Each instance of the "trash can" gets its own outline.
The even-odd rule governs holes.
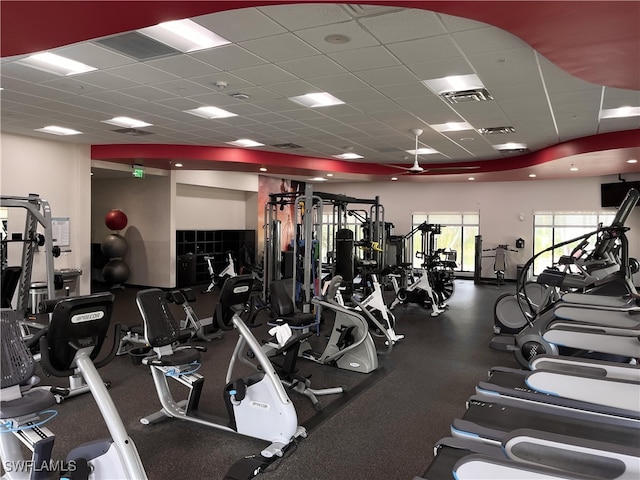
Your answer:
[[[519,278],[523,271],[525,266],[524,264],[518,264],[516,268],[517,268],[517,279]],[[525,282],[529,281],[531,278],[531,270],[529,270],[526,272],[527,276],[522,280]]]
[[[48,287],[46,282],[31,282],[29,290],[29,310],[31,314],[38,314],[38,305],[43,301],[48,299]]]

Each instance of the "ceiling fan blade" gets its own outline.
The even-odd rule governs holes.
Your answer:
[[[479,166],[444,166],[440,167],[436,167],[423,169],[423,173],[435,172],[436,171],[439,173],[459,173],[468,170],[474,170],[480,168]]]

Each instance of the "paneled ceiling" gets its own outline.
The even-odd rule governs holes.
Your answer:
[[[251,171],[266,168],[268,174],[305,178],[330,175],[330,181],[350,180],[451,181],[472,177],[479,181],[527,179],[531,173],[542,179],[640,172],[640,164],[627,161],[640,158],[640,2],[374,2],[367,4],[252,2],[2,2],[1,125],[2,132],[92,145],[92,159],[161,168],[212,169]],[[230,41],[226,45],[188,53],[173,51],[143,60],[121,50],[142,47],[136,29],[179,18],[188,18]],[[487,98],[478,102],[478,95],[461,95],[454,104],[426,87],[423,81],[444,77],[476,75]],[[96,67],[94,71],[64,77],[27,66],[22,61],[33,53],[47,51]],[[327,91],[345,103],[312,109],[292,102],[289,97]],[[186,112],[204,106],[220,107],[236,115],[228,118],[205,119]],[[130,131],[103,122],[119,115],[153,124]],[[423,131],[417,138],[419,148],[428,147],[435,151],[416,158],[424,171],[418,175],[407,172],[415,160],[415,128]],[[83,132],[66,138],[35,131],[50,124]],[[603,119],[605,110],[630,107],[635,116]],[[236,148],[226,143],[242,138],[265,144],[254,148]],[[437,131],[438,125],[466,122],[465,130]],[[502,144],[521,144],[519,149],[507,152],[496,150]],[[361,159],[340,161],[335,155],[357,153]]]

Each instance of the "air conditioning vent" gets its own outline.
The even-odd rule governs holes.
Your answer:
[[[181,52],[137,32],[131,32],[98,40],[94,42],[114,51],[130,57],[140,61],[180,54]]]
[[[153,134],[153,132],[140,130],[139,129],[131,128],[125,128],[121,129],[113,130],[114,132],[127,135],[134,136],[144,136]]]
[[[484,135],[504,134],[509,133],[513,133],[515,132],[515,128],[511,126],[504,126],[500,127],[494,127],[482,128],[478,129],[478,132]]]
[[[483,89],[477,89],[458,91],[446,92],[440,95],[445,100],[452,104],[475,102],[494,100],[490,93],[486,89],[482,88]]]
[[[273,147],[283,149],[299,149],[303,148],[302,146],[292,143],[281,143],[283,144],[278,144],[272,145]]]

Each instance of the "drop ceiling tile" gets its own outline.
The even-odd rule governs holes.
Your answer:
[[[254,8],[241,8],[195,17],[192,20],[228,40],[235,43],[275,35],[286,32],[286,29],[268,17],[258,9]]]
[[[151,84],[164,82],[173,80],[179,77],[176,75],[164,72],[158,68],[154,68],[144,63],[137,63],[135,64],[107,69],[108,72],[137,82],[143,84]]]
[[[424,38],[405,42],[401,42],[387,45],[387,47],[402,63],[409,64],[424,63],[428,61],[436,61],[460,56],[460,51],[453,40],[449,35],[439,35],[439,36]]]
[[[395,12],[374,16],[362,18],[360,21],[366,28],[370,32],[382,43],[391,43],[421,38],[427,36],[432,36],[446,33],[442,23],[439,19],[437,14],[433,12],[420,9],[413,9],[409,8]]]
[[[640,91],[620,89],[608,87],[604,89],[603,108],[617,108],[627,106],[640,107]]]
[[[476,73],[465,57],[459,56],[435,61],[431,61],[420,63],[409,64],[408,67],[419,79],[424,80],[456,75],[466,75]]]
[[[123,94],[131,96],[143,101],[150,102],[178,97],[178,93],[170,93],[167,91],[146,85],[142,86],[131,87],[119,90]]]
[[[140,83],[124,77],[103,71],[98,71],[96,72],[89,72],[83,75],[81,79],[84,82],[101,87],[106,90],[113,90],[130,87],[139,86]]]
[[[226,71],[268,63],[266,60],[256,55],[237,45],[227,45],[190,54],[195,58],[213,66],[221,70]]]
[[[552,121],[549,105],[545,102],[540,101],[539,97],[534,96],[532,97],[522,97],[518,99],[510,100],[504,100],[496,102],[507,116],[516,115],[522,115],[541,116],[548,115],[548,121]]]
[[[378,86],[377,90],[383,94],[388,98],[394,100],[411,97],[433,96],[431,92],[421,83],[414,80],[410,83],[398,84],[386,86]]]
[[[391,102],[381,93],[377,90],[372,88],[362,88],[358,89],[350,90],[340,92],[340,99],[353,106],[356,106],[363,111],[362,104],[369,102],[373,102],[377,101],[384,102],[388,102],[392,109],[393,107],[393,102]]]
[[[346,70],[328,57],[324,55],[315,55],[302,58],[280,62],[279,61],[278,65],[292,74],[302,79],[305,79],[342,73],[346,73]]]
[[[180,97],[176,98],[161,100],[154,102],[155,105],[164,106],[165,108],[169,108],[184,111],[200,107],[204,105],[217,106],[215,103],[208,104],[200,103],[194,99],[200,97],[188,98]]]
[[[355,75],[369,84],[375,87],[389,85],[396,85],[414,82],[419,84],[420,80],[407,67],[403,66],[396,66],[394,67],[389,67],[355,72]]]
[[[59,90],[68,96],[71,95],[85,95],[96,92],[105,90],[105,88],[80,81],[72,77],[61,77],[42,83],[43,85],[54,88]]]
[[[127,56],[118,53],[90,42],[84,42],[60,48],[52,52],[60,55],[92,66],[99,69],[104,69],[131,64],[135,63],[136,60]]]
[[[37,84],[25,82],[7,77],[2,78],[3,96],[10,91],[19,93],[35,97],[39,97],[46,100],[53,99],[58,100],[74,96],[77,92],[72,93],[57,89],[45,84]]]
[[[376,39],[362,28],[358,23],[351,21],[328,26],[324,26],[301,30],[295,32],[300,38],[323,53],[329,53],[374,46],[380,44]],[[349,42],[336,44],[327,42],[324,38],[335,35],[343,35],[349,38]]]
[[[392,55],[384,46],[374,46],[363,48],[350,50],[328,54],[328,56],[348,70],[352,72],[399,65],[400,63],[397,58]]]
[[[27,82],[34,83],[46,82],[46,81],[60,78],[60,76],[20,64],[16,62],[9,62],[2,65],[2,77],[8,77]]]
[[[491,95],[496,101],[509,100],[516,100],[524,95],[527,96],[538,96],[542,102],[546,101],[544,86],[541,82],[528,82],[526,88],[514,81],[500,84],[495,84],[488,80],[489,89],[488,89]]]
[[[445,26],[445,27],[448,32],[455,32],[486,28],[487,24],[482,22],[457,16],[450,15],[439,13],[438,12],[438,16]]]
[[[453,33],[452,36],[458,44],[467,55],[472,55],[489,52],[496,52],[520,48],[530,48],[530,46],[514,35],[501,29],[490,26],[485,27],[487,28],[469,30]]]
[[[102,112],[106,108],[113,106],[111,104],[97,99],[86,96],[78,96],[74,98],[73,103],[75,105],[89,111]]]
[[[298,80],[296,76],[277,66],[272,64],[266,64],[240,69],[236,69],[232,71],[233,74],[245,80],[257,85],[267,85],[291,81]]]
[[[182,54],[148,61],[147,60],[146,64],[152,67],[174,75],[183,78],[213,74],[220,70],[211,65],[195,58],[188,54]]]
[[[246,103],[236,103],[232,105],[233,111],[237,114],[241,116],[246,116],[255,114],[268,113],[265,109],[253,104],[244,102]]]
[[[126,106],[141,102],[140,100],[134,97],[121,93],[118,91],[101,91],[86,96],[91,98],[115,105],[122,106]]]
[[[189,81],[196,83],[215,91],[237,91],[244,88],[254,86],[254,84],[228,72],[217,72],[210,75],[207,75],[189,78]],[[224,82],[228,85],[223,89],[219,88],[216,84],[218,82]]]
[[[292,31],[314,27],[350,21],[352,18],[340,5],[334,4],[328,4],[294,5],[277,5],[273,6],[259,7],[258,10],[289,30]]]
[[[240,46],[262,58],[271,62],[275,62],[317,55],[319,52],[314,48],[291,33],[287,33],[250,41],[242,42]]]
[[[307,79],[309,83],[317,87],[322,91],[333,93],[342,92],[346,90],[354,90],[368,87],[366,83],[352,74],[348,73],[341,74],[333,75]]]
[[[285,97],[290,97],[302,95],[310,93],[318,92],[318,88],[308,82],[301,80],[286,82],[277,84],[273,84],[268,86],[268,90],[270,90]]]
[[[190,97],[192,96],[215,92],[215,90],[204,85],[185,79],[181,79],[177,80],[174,80],[167,82],[158,83],[153,85],[154,88],[164,92],[166,96],[163,98],[169,98],[177,96],[186,97]]]

